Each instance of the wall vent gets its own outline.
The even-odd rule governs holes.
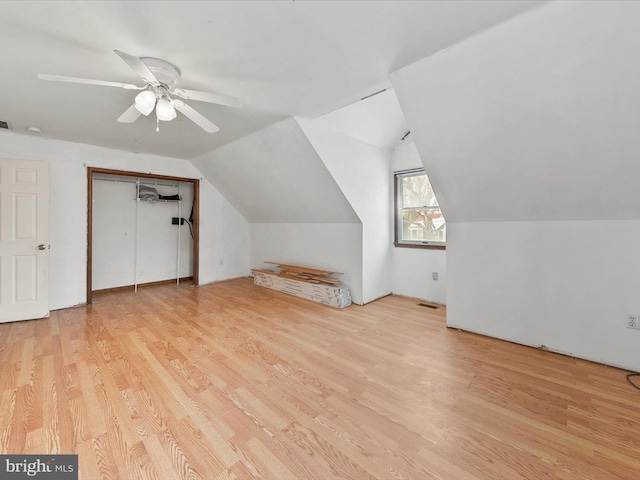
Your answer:
[[[10,126],[9,122],[4,121],[0,121],[0,127],[1,129],[5,129],[10,130]]]
[[[438,309],[439,307],[438,305],[425,303],[419,303],[416,305],[433,309]]]

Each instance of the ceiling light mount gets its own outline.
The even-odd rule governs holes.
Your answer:
[[[173,88],[177,83],[180,77],[180,72],[178,68],[168,62],[160,59],[149,57],[141,57],[140,59],[149,69],[153,74],[157,80],[169,90]]]

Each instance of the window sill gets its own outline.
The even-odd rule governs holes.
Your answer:
[[[404,243],[394,242],[394,247],[409,248],[425,249],[442,250],[446,250],[446,245],[423,244],[417,243]]]

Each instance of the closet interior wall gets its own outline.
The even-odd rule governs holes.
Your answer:
[[[193,241],[189,224],[185,221],[178,225],[172,224],[172,218],[182,218],[188,221],[192,209],[194,194],[194,183],[94,173],[92,180],[92,291],[132,285],[136,288],[140,284],[189,277],[193,276]],[[138,185],[154,188],[162,196],[180,195],[181,201],[159,199],[155,201],[138,200]]]

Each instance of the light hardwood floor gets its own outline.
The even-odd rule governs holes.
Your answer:
[[[0,325],[0,453],[78,453],[81,479],[261,479],[278,480],[377,479],[506,480],[529,479],[640,479],[640,391],[632,389],[621,370],[447,328],[444,309],[434,310],[419,306],[415,299],[390,296],[367,305],[338,310],[252,285],[250,278],[199,287],[164,285],[127,292],[95,294],[95,305],[52,312],[52,318]]]

